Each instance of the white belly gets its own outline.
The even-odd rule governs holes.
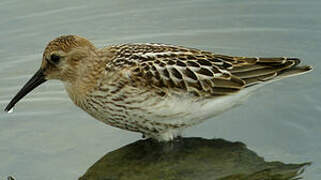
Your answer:
[[[240,92],[226,96],[222,96],[204,99],[187,94],[181,95],[170,95],[166,97],[160,97],[148,92],[147,93],[138,95],[134,93],[130,96],[125,91],[117,95],[107,94],[101,94],[101,92],[96,92],[92,94],[92,98],[87,99],[87,102],[81,108],[97,119],[109,125],[132,131],[141,132],[146,135],[161,140],[170,140],[180,133],[181,130],[185,128],[199,123],[226,111],[234,106],[239,104],[255,89],[260,86],[254,86],[241,90]],[[123,100],[113,101],[114,100],[125,94],[128,95]],[[128,103],[129,100],[133,103]],[[98,98],[102,96],[105,98]]]
[[[192,125],[197,124],[212,117],[216,116],[230,109],[235,106],[240,104],[256,89],[261,86],[254,86],[241,90],[240,92],[226,96],[221,96],[205,99],[197,99],[197,97],[183,96],[175,96],[167,98],[165,101],[159,103],[157,106],[148,108],[147,111],[153,112],[151,114],[155,116],[150,118],[150,120],[165,123],[181,124]],[[163,115],[169,116],[167,117]]]

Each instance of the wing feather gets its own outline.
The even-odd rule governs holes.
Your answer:
[[[301,62],[299,59],[282,57],[278,58],[239,57],[222,55],[200,50],[176,46],[157,44],[125,44],[123,45],[113,46],[115,54],[113,59],[107,63],[107,69],[115,68],[118,71],[126,71],[132,81],[137,82],[146,86],[151,86],[166,91],[170,90],[185,91],[198,95],[206,95],[210,96],[217,95],[225,95],[237,92],[242,89],[249,86],[272,79],[294,67]],[[303,72],[301,67],[301,73]]]

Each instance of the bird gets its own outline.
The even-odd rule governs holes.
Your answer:
[[[66,91],[73,103],[96,119],[111,126],[130,131],[142,133],[143,137],[147,137],[160,141],[169,141],[181,136],[183,129],[193,126],[227,111],[237,105],[242,103],[248,96],[264,85],[284,78],[302,74],[311,71],[313,67],[306,65],[299,65],[300,58],[276,57],[272,58],[260,57],[247,57],[223,55],[203,50],[174,45],[151,43],[132,43],[111,45],[100,48],[96,48],[90,41],[83,37],[76,35],[62,35],[49,42],[44,50],[41,65],[39,69],[15,96],[7,106],[4,111],[10,111],[18,101],[31,91],[48,80],[59,80],[63,82]]]

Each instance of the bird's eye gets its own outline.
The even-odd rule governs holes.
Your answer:
[[[60,59],[60,56],[55,54],[53,54],[50,56],[50,60],[54,63],[56,64],[59,63]]]

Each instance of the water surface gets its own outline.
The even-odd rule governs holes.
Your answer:
[[[297,0],[273,1],[268,0],[254,1],[247,0],[238,2],[222,0],[174,1],[167,0],[159,1],[102,1],[89,2],[84,0],[56,1],[33,0],[28,2],[20,0],[0,1],[0,48],[0,108],[4,109],[7,103],[39,67],[43,49],[50,40],[62,34],[76,34],[89,38],[98,48],[110,44],[134,42],[152,42],[182,45],[231,55],[246,56],[287,56],[304,58],[303,63],[311,65],[315,68],[312,73],[273,83],[262,88],[243,105],[186,131],[184,136],[210,138],[218,137],[231,141],[240,141],[246,144],[249,148],[268,161],[281,161],[287,163],[300,163],[312,161],[313,165],[302,175],[307,179],[317,180],[321,176],[321,120],[320,69],[321,25],[320,0],[301,1]],[[83,175],[87,169],[108,152],[115,150],[140,139],[142,135],[117,129],[100,123],[73,105],[66,95],[60,82],[54,81],[42,85],[16,105],[15,113],[0,113],[0,180],[10,175],[19,179],[76,179]]]

